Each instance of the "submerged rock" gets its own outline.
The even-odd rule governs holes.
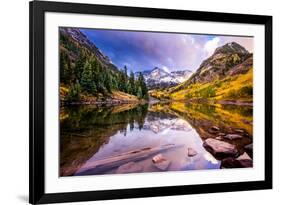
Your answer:
[[[222,160],[221,164],[221,168],[246,168],[253,167],[253,162],[252,160],[246,152],[243,153],[243,154],[236,158],[229,158],[231,157]]]
[[[234,140],[243,138],[242,137],[242,136],[237,134],[228,134],[224,136],[225,139]]]
[[[130,173],[134,173],[141,172],[143,169],[143,167],[138,164],[134,162],[130,162],[128,163],[127,163],[118,167],[118,169],[116,171],[117,174]]]
[[[171,163],[172,162],[168,160],[163,157],[162,154],[159,154],[155,156],[152,159],[153,165],[159,169],[163,171],[167,170],[169,166]]]
[[[192,148],[189,147],[187,153],[188,151],[188,156],[191,157],[196,156],[198,154],[197,151]]]
[[[204,148],[216,157],[221,157],[236,156],[238,153],[238,151],[235,146],[229,143],[222,141],[210,138],[209,138],[205,140],[203,144]]]

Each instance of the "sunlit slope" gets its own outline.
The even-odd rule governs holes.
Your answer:
[[[251,68],[246,74],[242,74],[234,76],[227,77],[222,80],[216,80],[212,82],[206,83],[196,83],[189,86],[183,89],[169,94],[169,97],[175,100],[198,99],[204,99],[227,100],[239,100],[252,101],[253,83],[253,69]],[[160,90],[156,95],[164,95]]]
[[[252,102],[253,88],[253,55],[241,46],[235,42],[229,43],[221,47],[217,48],[213,55],[203,61],[196,71],[188,80],[177,86],[166,89],[150,90],[150,96],[160,99],[179,100],[228,100],[243,102],[241,101]]]
[[[107,94],[106,99],[104,95],[100,94],[95,96],[91,95],[86,92],[81,93],[80,100],[82,102],[89,102],[94,101],[92,102],[100,101],[104,102],[104,100],[112,100],[119,101],[138,102],[139,100],[136,96],[120,91],[112,91],[112,92]],[[65,99],[69,94],[70,91],[69,88],[61,84],[60,87],[60,98],[63,102]]]

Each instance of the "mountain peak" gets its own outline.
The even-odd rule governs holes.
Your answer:
[[[218,48],[217,48],[212,56],[203,61],[199,67],[196,71],[188,80],[185,84],[186,85],[199,82],[201,83],[210,82],[214,80],[215,79],[220,79],[231,73],[240,73],[235,71],[231,72],[229,71],[233,69],[239,69],[236,66],[240,64],[252,55],[244,48],[244,47],[235,42],[230,42]],[[246,70],[247,70],[251,67],[247,66]]]
[[[151,71],[150,75],[154,77],[155,78],[160,78],[165,76],[169,74],[169,73],[164,70],[164,69],[157,67],[156,67]]]
[[[217,54],[221,53],[224,54],[239,53],[243,54],[247,54],[249,53],[244,47],[239,44],[235,42],[230,42],[222,46],[217,48],[214,53],[214,55]]]
[[[188,70],[183,70],[168,72],[165,69],[165,68],[154,67],[153,69],[144,71],[141,73],[143,74],[149,89],[160,88],[164,88],[174,86],[179,84],[183,82],[189,78],[191,76],[192,72]]]
[[[153,68],[151,72],[159,72],[168,73],[167,70],[166,70],[162,68],[160,68],[156,66],[156,67]]]

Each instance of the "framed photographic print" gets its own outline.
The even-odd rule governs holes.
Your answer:
[[[67,3],[32,1],[30,5],[30,203],[34,204],[143,197],[251,190],[272,188],[272,17],[268,16],[175,10]]]

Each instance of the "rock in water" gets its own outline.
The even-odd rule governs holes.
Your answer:
[[[226,157],[231,156],[233,157],[237,155],[238,153],[238,151],[235,146],[229,143],[222,141],[211,138],[209,138],[205,140],[203,144],[204,148],[208,151],[213,155],[216,157]]]
[[[128,163],[127,163],[123,165],[119,166],[119,167],[116,172],[117,174],[130,173],[134,173],[141,172],[143,170],[142,166],[141,166],[138,164],[134,162],[130,162]]]
[[[197,151],[192,148],[188,148],[188,156],[191,157],[192,157],[198,154]]]
[[[154,156],[152,160],[154,165],[154,166],[163,171],[167,170],[169,166],[171,163],[172,162],[168,160],[163,157],[162,154],[157,154],[159,155]]]
[[[211,126],[213,127],[209,128],[208,132],[212,134],[219,132],[220,128],[219,130],[219,127],[215,126]]]
[[[237,158],[227,158],[222,160],[221,165],[222,168],[246,168],[253,167],[253,162],[252,160],[246,152],[245,152]]]
[[[150,128],[154,133],[158,133],[160,131],[159,127],[155,125],[151,125]]]
[[[167,170],[169,166],[171,163],[171,161],[167,160],[157,163],[154,163],[155,166],[159,169],[163,171]]]
[[[246,168],[253,167],[253,164],[252,160],[239,160],[232,158],[226,158],[221,161],[221,168]]]
[[[242,137],[242,136],[237,134],[228,134],[224,136],[225,139],[234,140],[243,138]]]
[[[153,163],[158,163],[165,160],[165,158],[161,155],[163,154],[159,154],[157,155],[152,158]]]
[[[246,150],[252,152],[253,150],[253,144],[252,143],[245,146],[244,147]]]
[[[215,131],[219,131],[220,130],[219,127],[215,126],[212,126],[211,129]]]
[[[252,160],[246,152],[245,152],[237,158],[235,159],[240,160]]]
[[[253,161],[251,160],[239,160],[239,166],[241,166],[241,168],[249,168],[253,167]]]
[[[242,134],[244,133],[244,130],[240,129],[235,129],[235,132]]]

